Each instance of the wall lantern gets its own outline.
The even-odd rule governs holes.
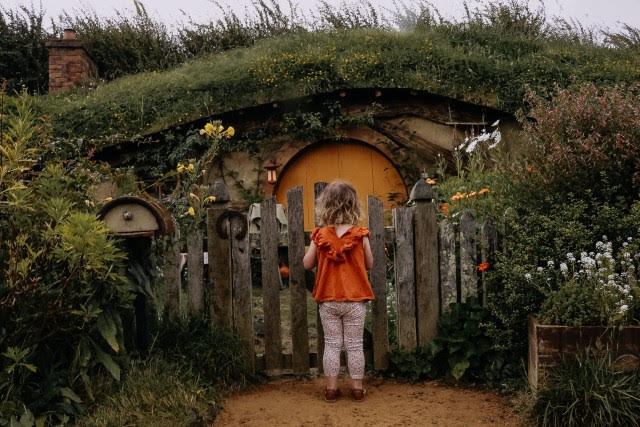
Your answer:
[[[277,181],[277,169],[278,169],[280,165],[273,163],[275,162],[270,162],[264,167],[267,171],[267,182],[270,184],[275,184]]]

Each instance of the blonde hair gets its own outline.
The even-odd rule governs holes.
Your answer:
[[[320,195],[316,202],[316,216],[319,218],[321,226],[347,224],[357,224],[362,216],[362,209],[355,189],[350,183],[340,180],[336,180],[327,185]]]

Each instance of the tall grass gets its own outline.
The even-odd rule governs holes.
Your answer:
[[[102,17],[89,7],[64,12],[47,26],[44,21],[45,11],[40,8],[23,6],[12,9],[0,6],[0,79],[8,79],[10,91],[24,85],[32,91],[45,91],[47,86],[47,55],[44,42],[59,35],[63,28],[74,27],[85,42],[86,48],[97,63],[103,79],[110,80],[127,74],[165,70],[194,57],[241,47],[248,47],[263,39],[302,32],[331,31],[362,28],[392,30],[432,29],[452,37],[452,42],[466,44],[471,48],[487,44],[493,49],[505,44],[527,45],[537,40],[563,40],[583,44],[595,43],[621,49],[632,48],[637,50],[639,29],[628,25],[618,32],[608,32],[587,28],[578,22],[547,16],[543,7],[532,8],[523,0],[502,0],[495,2],[465,4],[465,15],[459,21],[444,17],[432,4],[425,0],[410,2],[396,0],[391,8],[381,8],[369,0],[345,1],[337,5],[323,0],[315,10],[304,11],[291,0],[283,7],[279,0],[257,0],[245,15],[239,15],[222,2],[212,2],[216,18],[204,23],[186,13],[184,22],[176,23],[173,29],[148,13],[143,0],[132,0],[135,12],[131,15],[120,13],[113,17]]]
[[[591,350],[581,353],[576,360],[567,359],[551,370],[546,386],[538,392],[532,412],[537,425],[547,427],[583,427],[592,426],[631,427],[640,425],[640,369],[627,373],[621,371],[614,365],[610,354],[596,354]]]

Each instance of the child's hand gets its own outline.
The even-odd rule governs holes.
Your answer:
[[[305,255],[303,259],[303,264],[304,268],[308,270],[313,268],[316,266],[317,260],[317,249],[315,244],[316,243],[312,241],[308,250]]]

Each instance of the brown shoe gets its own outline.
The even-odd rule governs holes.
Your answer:
[[[351,392],[354,401],[359,402],[365,401],[364,400],[367,392],[366,389],[352,389]]]
[[[336,402],[337,398],[339,395],[339,389],[325,389],[325,401],[329,403],[333,403]]]

